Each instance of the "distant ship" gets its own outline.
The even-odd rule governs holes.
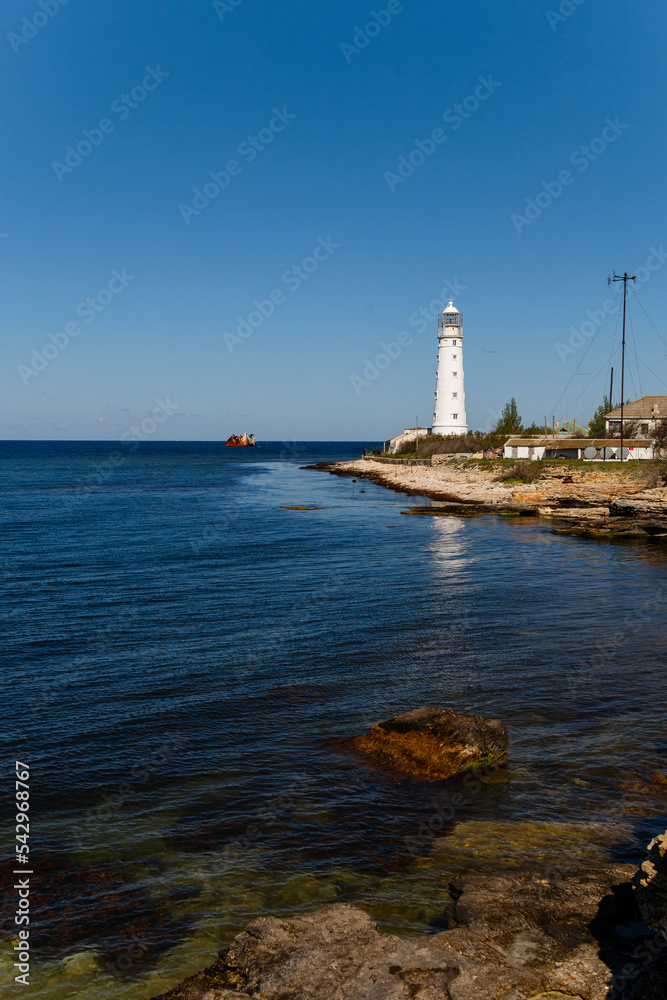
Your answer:
[[[226,446],[231,447],[248,447],[256,445],[255,435],[246,433],[240,436],[232,435],[226,442]]]

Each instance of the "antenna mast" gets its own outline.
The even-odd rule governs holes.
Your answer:
[[[608,285],[612,282],[623,281],[624,286],[623,299],[622,349],[621,384],[621,419],[620,442],[621,446],[620,451],[620,460],[623,461],[624,433],[624,378],[625,354],[626,305],[627,291],[627,280],[636,280],[636,276],[629,276],[626,271],[622,276],[614,274],[611,280],[608,279]]]

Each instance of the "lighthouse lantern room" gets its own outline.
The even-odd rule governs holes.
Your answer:
[[[438,349],[435,400],[432,433],[446,435],[463,434],[467,432],[462,351],[462,314],[455,308],[451,299],[448,305],[439,316],[438,327]]]

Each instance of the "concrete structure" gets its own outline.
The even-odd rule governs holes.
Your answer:
[[[529,438],[516,437],[508,439],[503,448],[503,458],[534,460],[554,458],[570,458],[594,461],[616,460],[620,458],[620,439],[580,438],[553,437]],[[654,458],[652,441],[647,438],[624,440],[624,459],[650,459]]]
[[[467,432],[462,351],[462,316],[450,300],[448,305],[440,315],[438,325],[438,350],[435,399],[432,433],[444,435],[463,434]]]
[[[407,428],[400,434],[390,439],[388,443],[389,444],[388,451],[389,454],[395,454],[405,445],[411,440],[414,441],[418,438],[429,436],[431,432],[430,428],[419,427],[417,428]]]
[[[624,406],[624,426],[630,428],[630,424],[637,424],[637,432],[646,436],[654,436],[659,425],[667,420],[667,396],[645,396]],[[620,407],[608,413],[605,418],[607,431],[620,435],[621,411]]]

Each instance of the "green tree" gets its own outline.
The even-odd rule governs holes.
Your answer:
[[[513,396],[510,401],[505,404],[500,418],[496,426],[495,430],[500,433],[507,434],[515,434],[519,433],[523,430],[522,421],[517,408],[516,400]]]
[[[613,408],[608,397],[603,394],[603,401],[595,411],[593,416],[589,423],[589,430],[591,434],[598,435],[603,434],[606,428],[605,417]]]

